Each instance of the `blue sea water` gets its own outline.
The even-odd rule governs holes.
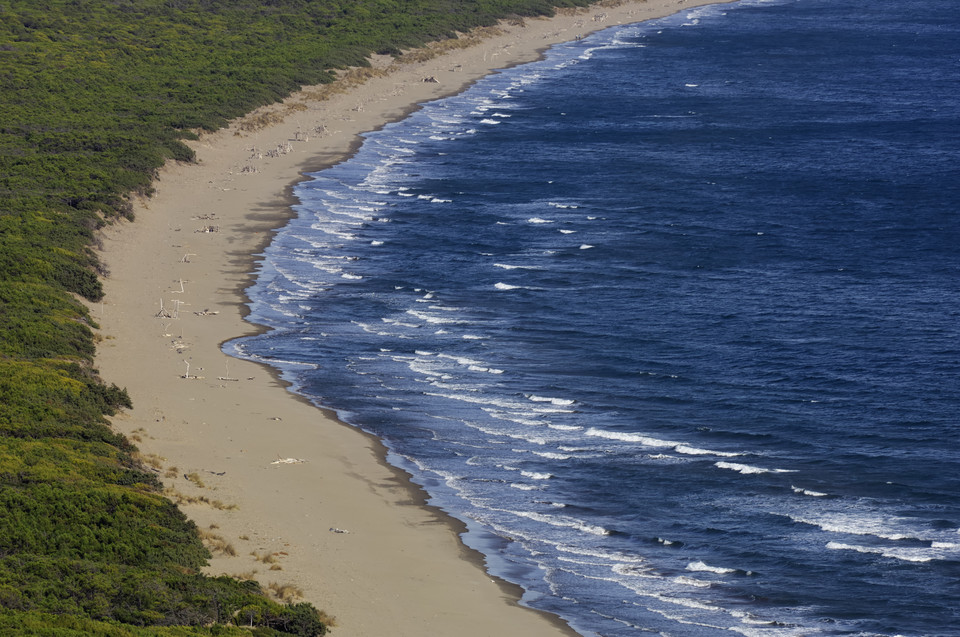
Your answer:
[[[267,249],[251,294],[251,320],[273,330],[228,344],[227,352],[275,364],[299,392],[387,441],[391,460],[409,471],[437,505],[469,524],[465,542],[487,554],[489,570],[524,587],[526,604],[561,615],[584,635],[960,635],[960,11],[935,0],[750,0],[690,10],[653,22],[613,28],[551,49],[543,61],[506,70],[368,136],[355,156],[299,185],[297,215]]]

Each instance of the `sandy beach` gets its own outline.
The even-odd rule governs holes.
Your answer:
[[[362,134],[402,117],[420,103],[457,92],[491,70],[537,59],[544,47],[610,26],[663,16],[704,2],[649,1],[564,12],[552,19],[528,19],[489,30],[468,48],[453,48],[424,61],[399,63],[390,58],[375,59],[373,69],[348,75],[344,92],[309,86],[281,104],[257,111],[192,144],[198,156],[196,164],[168,164],[161,172],[153,198],[137,203],[135,223],[117,223],[103,231],[103,259],[110,271],[105,301],[90,308],[101,326],[97,363],[104,380],[127,388],[136,407],[113,418],[114,427],[132,438],[186,512],[204,532],[215,555],[207,572],[252,577],[264,584],[286,585],[336,618],[335,635],[521,635],[528,636],[574,634],[561,620],[518,605],[520,590],[485,574],[481,557],[459,542],[462,525],[424,503],[424,497],[404,473],[386,464],[382,444],[287,391],[269,368],[223,355],[221,343],[257,330],[245,320],[244,291],[256,269],[256,256],[292,214],[291,186],[304,175],[347,158]]]

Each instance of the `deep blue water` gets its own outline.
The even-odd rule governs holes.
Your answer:
[[[432,103],[405,120],[370,134],[355,157],[298,186],[299,215],[270,245],[251,295],[252,320],[274,330],[227,346],[228,351],[274,363],[300,392],[386,440],[393,455],[446,511],[468,522],[467,543],[487,553],[491,570],[525,587],[525,603],[560,614],[585,635],[912,635],[960,635],[960,15],[954,5],[932,0],[786,0],[690,9],[665,20],[611,29],[550,50],[545,60],[492,75],[459,96]]]

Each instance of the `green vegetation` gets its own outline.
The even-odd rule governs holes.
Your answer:
[[[95,252],[98,229],[122,217],[132,218],[131,195],[149,195],[158,168],[167,160],[193,161],[193,151],[183,143],[261,105],[274,103],[302,85],[330,82],[336,69],[365,65],[370,52],[392,54],[507,18],[549,14],[554,6],[585,4],[582,0],[0,0],[0,635],[320,635],[326,632],[324,616],[311,605],[273,602],[255,582],[199,574],[209,555],[194,524],[165,496],[155,470],[142,464],[132,443],[109,428],[105,416],[131,404],[125,389],[102,383],[94,367],[95,325],[80,298],[98,302],[103,294],[100,277],[107,275]]]

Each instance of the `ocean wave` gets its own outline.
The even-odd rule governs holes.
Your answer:
[[[496,509],[496,510],[550,525],[550,526],[570,528],[578,530],[592,535],[601,536],[609,535],[612,532],[601,526],[589,523],[583,520],[568,516],[553,515],[527,511],[517,511],[502,509]]]
[[[930,549],[922,548],[888,547],[869,546],[849,544],[833,541],[826,543],[826,548],[833,550],[849,550],[866,554],[876,554],[887,558],[916,563],[925,563],[937,560],[948,559],[956,560],[960,557],[957,553],[947,554],[940,552],[934,552]]]
[[[655,448],[669,448],[680,454],[697,456],[708,455],[723,457],[732,457],[744,454],[740,452],[733,452],[710,450],[692,446],[682,442],[659,439],[639,433],[617,432],[592,427],[584,433],[588,436],[633,443],[637,443],[643,446]]]
[[[553,474],[545,472],[535,472],[531,471],[521,470],[521,475],[536,480],[548,480],[553,478]]]
[[[553,452],[547,452],[531,451],[533,454],[544,458],[556,460],[568,460],[572,458],[572,456],[566,454],[562,454]]]
[[[690,562],[686,567],[687,570],[697,572],[710,572],[718,574],[729,574],[737,572],[737,569],[732,568],[711,566],[702,561]]]
[[[686,576],[678,576],[673,578],[673,581],[685,586],[691,586],[697,588],[710,588],[714,583]]]
[[[445,317],[435,315],[411,309],[404,312],[407,314],[431,324],[463,324],[467,321]]]
[[[801,488],[791,485],[791,488],[794,493],[796,493],[813,497],[826,497],[830,494],[814,491]]]
[[[798,523],[816,527],[825,532],[857,536],[869,536],[888,541],[950,542],[955,534],[948,531],[940,531],[922,527],[923,522],[917,519],[885,514],[879,511],[867,510],[857,510],[862,504],[837,500],[833,507],[842,506],[846,509],[842,511],[832,510],[820,511],[784,512],[777,513]]]
[[[544,268],[541,266],[517,265],[514,265],[499,263],[493,263],[494,267],[510,270],[520,269],[533,270],[541,270]]]
[[[527,399],[533,402],[548,402],[554,405],[561,406],[568,406],[574,404],[576,400],[570,399],[544,397],[533,395],[526,395]]]
[[[772,469],[744,464],[720,461],[714,464],[719,468],[732,470],[746,475],[772,473],[792,473],[796,472],[795,470],[779,469]]]

